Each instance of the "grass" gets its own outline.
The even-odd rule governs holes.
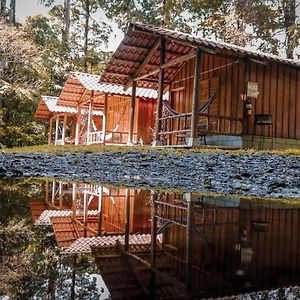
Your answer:
[[[69,152],[67,153],[86,152],[129,152],[134,151],[145,152],[154,151],[159,152],[163,154],[172,154],[180,156],[183,156],[189,153],[224,153],[228,153],[231,155],[258,155],[280,155],[284,156],[293,155],[300,156],[300,149],[267,150],[245,149],[236,149],[211,147],[191,148],[190,149],[184,148],[174,148],[160,147],[144,146],[140,146],[100,145],[80,145],[76,146],[72,145],[61,146],[47,145],[39,145],[37,146],[19,147],[2,149],[1,151],[5,153],[20,153],[41,152],[54,153],[52,154],[62,153]]]

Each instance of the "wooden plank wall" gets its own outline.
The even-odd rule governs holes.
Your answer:
[[[107,127],[107,131],[114,131],[119,123],[119,126],[116,132],[120,132],[129,133],[129,123],[130,101],[130,97],[112,96],[108,100],[108,110]],[[118,140],[114,140],[111,142],[122,143],[127,143],[128,139],[128,134],[123,134],[119,140],[119,135],[115,135]],[[137,119],[135,118],[134,130],[134,134],[138,133],[137,132]]]
[[[153,140],[153,132],[155,125],[155,120],[156,104],[157,100],[155,99],[148,99],[146,100],[142,98],[139,98],[137,108],[136,114],[138,119],[137,124],[137,140],[138,142],[141,138],[143,140],[144,144],[151,144]]]
[[[156,99],[150,99],[136,98],[136,106],[134,122],[134,142],[139,142],[141,138],[145,144],[149,144],[153,141],[153,137],[152,130],[155,124]],[[111,96],[108,102],[108,110],[107,131],[112,131],[116,128],[117,124],[120,124],[117,132],[129,133],[129,123],[130,101],[130,97]],[[128,134],[123,134],[120,143],[127,143],[128,139]]]
[[[215,115],[215,114],[226,117],[243,118],[243,100],[241,99],[241,95],[244,91],[245,88],[244,81],[245,76],[244,71],[244,61],[241,60],[235,64],[235,60],[221,57],[214,55],[204,54],[202,65],[201,87],[200,91],[201,97],[199,100],[200,106],[204,104],[219,86],[219,92],[214,101],[206,112],[207,113]],[[171,90],[175,89],[177,91],[171,92],[171,103],[176,111],[184,113],[191,112],[192,108],[193,82],[195,61],[192,59],[185,63],[181,69],[176,75],[172,81]],[[225,120],[220,120],[220,132],[227,134],[241,134],[242,130],[242,123]],[[181,88],[181,90],[176,89]]]
[[[285,285],[296,284],[299,277],[300,269],[300,231],[299,227],[300,217],[300,209],[294,208],[286,209],[282,208],[276,209],[263,208],[253,209],[244,209],[215,207],[217,219],[215,224],[209,222],[202,225],[201,229],[206,238],[206,242],[196,234],[194,240],[194,264],[201,270],[205,270],[205,272],[197,272],[197,268],[193,272],[193,279],[194,287],[206,289],[226,287],[223,282],[234,282],[236,279],[235,273],[237,269],[241,269],[245,271],[245,277],[261,284],[276,282],[280,285]],[[185,260],[186,238],[186,228],[176,225],[166,229],[165,241],[168,244],[167,251],[181,260]],[[235,249],[236,245],[240,243],[240,232],[247,229],[247,238],[244,247],[253,249],[253,253],[250,263],[242,263],[239,251]],[[257,232],[253,230],[253,221],[264,221],[269,223],[267,232]],[[177,274],[184,279],[185,269],[185,265],[178,264]],[[194,222],[201,225],[197,220]]]
[[[300,139],[300,133],[300,70],[297,71],[296,69],[286,65],[271,61],[267,61],[266,64],[257,63],[253,61],[250,61],[249,66],[249,81],[256,82],[258,83],[259,95],[257,99],[252,101],[253,108],[251,117],[246,120],[245,133],[250,135],[254,134],[254,114],[272,114],[273,127],[260,128],[260,126],[256,126],[256,131],[257,135],[271,136],[273,130],[273,136],[277,138],[281,138]]]
[[[243,133],[251,135],[255,133],[254,118],[255,114],[271,114],[273,122],[273,137],[282,138],[300,139],[300,69],[293,68],[289,66],[272,61],[268,61],[264,64],[251,60],[247,61],[241,58],[237,63],[232,64],[234,60],[215,55],[203,54],[201,85],[201,94],[200,105],[206,102],[208,98],[213,92],[213,81],[218,78],[220,87],[219,95],[215,100],[208,111],[208,113],[227,117],[244,118],[244,124],[242,129],[242,123],[226,120],[222,120],[220,124],[220,132],[227,134],[235,134],[239,135]],[[176,111],[184,113],[191,112],[193,89],[194,59],[186,62],[180,70],[172,80],[171,91],[171,103]],[[246,92],[246,80],[258,83],[259,95],[257,99],[252,101],[252,113],[250,117],[244,117],[244,104],[242,97]],[[256,125],[256,134],[268,136],[272,135],[272,128],[260,128]]]

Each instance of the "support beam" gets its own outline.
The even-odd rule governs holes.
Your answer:
[[[77,116],[76,125],[75,140],[75,145],[79,145],[80,132],[81,122],[81,107],[79,104],[78,109]]]
[[[198,146],[200,143],[198,136],[198,126],[199,116],[200,94],[200,84],[201,80],[202,58],[202,51],[199,49],[197,49],[195,62],[194,79],[194,86],[193,91],[192,106],[191,135],[189,140],[188,143],[189,146]]]
[[[87,134],[86,136],[87,140],[86,141],[87,145],[89,145],[90,139],[90,133],[92,132],[91,128],[92,124],[93,112],[93,100],[90,100],[88,116]]]
[[[187,54],[183,56],[181,56],[165,63],[161,64],[159,68],[157,68],[152,71],[148,72],[145,74],[134,78],[135,81],[138,81],[146,78],[157,73],[162,69],[170,68],[170,67],[186,61],[191,59],[192,58],[196,56],[195,51],[192,52]]]
[[[128,141],[128,145],[132,145],[133,144],[133,140],[134,122],[135,111],[136,97],[136,92],[137,82],[134,81],[132,85],[132,90],[130,106],[129,124],[129,130]]]
[[[102,232],[102,227],[103,211],[103,188],[101,185],[99,188],[98,206],[98,236],[101,236]]]
[[[160,67],[159,72],[158,93],[157,105],[156,120],[155,132],[154,141],[154,146],[156,146],[160,144],[159,135],[160,130],[161,132],[161,123],[159,119],[161,118],[162,114],[162,103],[163,99],[164,81],[164,69]],[[160,65],[166,64],[165,63],[165,50],[166,42],[165,38],[161,38],[160,43]]]
[[[130,225],[130,190],[127,188],[125,192],[126,193],[125,196],[126,205],[125,210],[125,251],[129,251],[129,243]]]
[[[73,183],[72,186],[72,211],[73,217],[75,217],[77,208],[76,199],[76,183]]]
[[[59,209],[62,209],[63,207],[63,182],[61,181],[59,181]]]
[[[53,144],[57,145],[58,136],[59,124],[59,115],[57,115],[56,118],[56,124],[55,139],[55,143]]]
[[[161,44],[160,39],[157,39],[157,40],[153,46],[149,51],[147,55],[140,66],[138,68],[134,73],[129,79],[128,83],[125,85],[124,89],[127,90],[131,84],[134,79],[139,76],[139,75],[143,69],[148,63],[152,57],[153,55]]]
[[[67,120],[67,116],[65,113],[64,117],[63,122],[62,139],[62,145],[65,145],[66,131]]]
[[[156,264],[156,257],[157,239],[157,226],[156,209],[157,193],[153,192],[153,193],[151,196],[152,203],[151,212],[151,255],[151,261],[150,259],[151,267],[154,268],[155,268]]]
[[[49,121],[49,125],[48,140],[48,145],[51,145],[52,143],[52,138],[53,122],[53,117],[51,117]]]
[[[105,144],[106,136],[107,122],[108,106],[108,95],[109,94],[105,93],[104,104],[103,114],[102,125],[102,143]]]
[[[189,201],[187,205],[187,222],[186,243],[186,285],[189,290],[191,288],[192,280],[192,276],[193,256],[193,249],[194,229],[194,202],[190,201]]]
[[[195,48],[199,48],[203,52],[215,55],[219,54],[217,53],[219,52],[215,49],[213,49],[203,46],[199,45],[199,42],[195,41],[187,40],[185,40],[181,38],[177,38],[173,36],[169,35],[168,38],[168,39],[172,41],[177,42],[180,44]],[[161,37],[161,34],[157,34],[152,32],[148,32],[143,30],[138,29],[134,29],[134,31],[139,33],[146,34],[153,36]]]

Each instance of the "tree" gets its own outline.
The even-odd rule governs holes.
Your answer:
[[[32,117],[35,109],[39,92],[43,85],[43,69],[40,58],[42,51],[26,38],[24,31],[7,25],[3,21],[0,24],[0,59],[1,63],[0,76],[0,145],[13,146],[32,145],[44,141],[46,137],[44,128],[32,121]]]
[[[8,1],[4,0],[0,0],[0,16],[6,18],[7,14],[7,10],[6,3]]]
[[[10,4],[9,17],[9,24],[11,25],[15,25],[16,21],[16,0],[10,0]]]
[[[69,40],[70,31],[71,13],[71,5],[70,0],[64,0],[64,21],[63,34],[62,38],[63,42],[67,45],[67,44]]]

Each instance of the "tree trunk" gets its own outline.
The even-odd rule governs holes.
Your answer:
[[[71,7],[70,0],[64,0],[64,26],[62,34],[62,39],[63,43],[67,46],[68,44],[70,32],[70,27],[71,11]]]
[[[84,38],[84,46],[83,50],[84,54],[84,72],[88,72],[88,40],[89,28],[90,10],[90,2],[89,0],[85,0],[85,21]]]
[[[295,33],[296,13],[296,0],[287,0],[283,1],[284,24],[284,25],[286,36],[286,57],[292,59],[293,57],[294,50],[296,47],[295,37]]]
[[[2,17],[6,17],[6,0],[0,0],[0,16]]]
[[[16,15],[16,0],[11,0],[10,4],[9,19],[9,24],[11,25],[15,25],[16,21],[15,17]]]

